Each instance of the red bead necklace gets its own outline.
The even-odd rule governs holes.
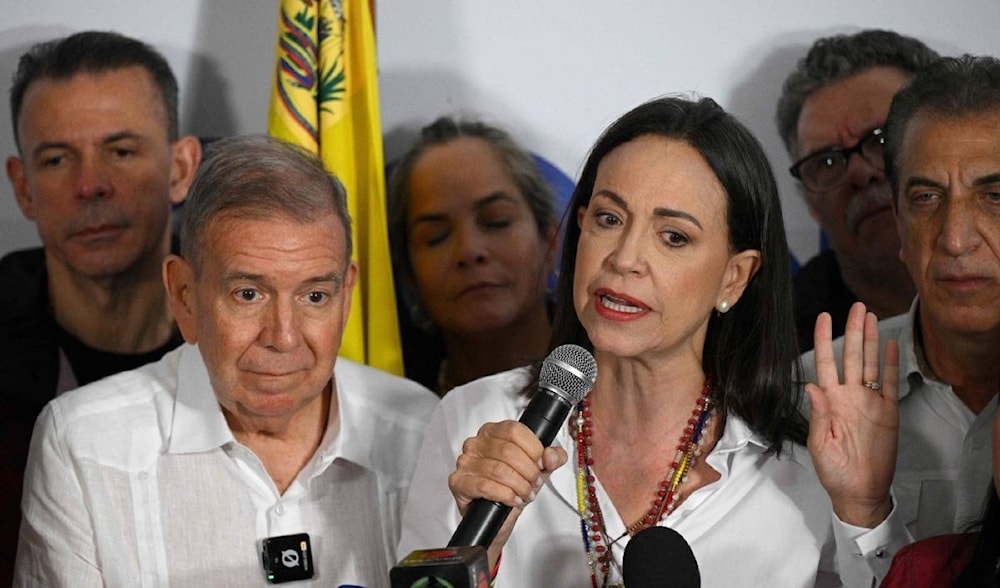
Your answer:
[[[622,569],[612,555],[612,546],[626,535],[631,535],[656,524],[673,511],[680,498],[679,486],[687,480],[687,475],[697,462],[704,441],[702,434],[711,417],[713,405],[710,396],[711,388],[706,380],[687,425],[681,437],[674,457],[664,478],[658,485],[655,497],[648,512],[628,527],[625,533],[613,540],[607,536],[604,518],[596,493],[595,478],[591,471],[594,464],[591,447],[593,431],[589,401],[585,399],[578,406],[576,422],[577,458],[577,498],[581,521],[581,530],[593,588],[607,586],[612,564],[620,578]],[[598,585],[598,573],[604,581]]]

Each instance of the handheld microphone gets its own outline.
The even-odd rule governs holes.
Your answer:
[[[701,584],[697,561],[688,543],[679,533],[667,527],[653,526],[641,531],[631,538],[625,549],[623,560],[623,581],[628,588],[700,588]]]
[[[489,577],[486,548],[493,540],[510,511],[510,507],[483,499],[476,499],[472,504],[453,535],[447,548],[413,551],[390,571],[391,587],[396,588],[426,588],[434,586],[449,586],[455,588],[488,587]],[[522,414],[520,421],[535,433],[543,445],[549,446],[571,410],[592,388],[597,375],[597,367],[593,356],[583,348],[575,345],[562,345],[551,352],[541,365],[538,390]]]
[[[592,388],[597,376],[596,359],[585,349],[572,343],[556,347],[545,359],[540,369],[538,390],[522,414],[519,422],[525,425],[536,435],[543,446],[549,446],[572,409]],[[453,534],[447,546],[489,546],[512,509],[501,503],[480,498],[474,500]]]

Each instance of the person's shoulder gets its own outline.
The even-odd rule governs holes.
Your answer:
[[[0,273],[5,275],[9,272],[14,272],[24,275],[39,275],[43,273],[44,269],[44,248],[40,247],[26,249],[13,251],[6,254],[0,258]]]
[[[485,376],[456,387],[447,393],[442,401],[450,404],[482,404],[483,402],[507,405],[521,397],[520,393],[529,382],[531,377],[531,367],[525,366]]]
[[[800,355],[799,360],[802,367],[802,372],[801,376],[804,382],[816,382],[815,357],[815,349],[810,349]],[[833,341],[835,349],[838,349],[838,342],[842,347],[842,339],[838,338]],[[805,393],[802,398],[806,398]]]
[[[384,488],[398,488],[406,485],[411,476],[428,423],[438,402],[438,397],[417,382],[338,356],[334,368],[339,417],[341,421],[342,446],[348,459],[376,471]]]
[[[840,268],[835,254],[832,249],[828,249],[809,259],[795,274],[793,280],[796,290],[803,289],[817,288],[822,292],[833,286],[839,287],[844,284]]]
[[[44,249],[39,247],[11,252],[0,258],[0,314],[14,313],[19,315],[24,312],[25,304],[37,304],[39,295],[46,279]]]
[[[770,452],[761,466],[761,472],[780,493],[795,504],[800,505],[804,515],[816,524],[825,524],[829,522],[829,514],[830,504],[829,497],[820,482],[813,462],[807,447],[792,441],[785,441],[780,452]]]
[[[338,357],[334,367],[334,372],[338,378],[348,379],[353,382],[362,382],[367,384],[377,391],[389,394],[400,394],[418,397],[435,396],[432,392],[418,382],[395,374],[342,357]]]
[[[508,419],[516,419],[530,399],[520,393],[531,379],[531,368],[526,366],[486,376],[454,388],[445,395],[440,403],[439,410],[443,412],[446,421],[453,423],[473,423],[476,429],[483,423]]]
[[[120,471],[130,470],[138,466],[147,467],[163,452],[168,442],[175,404],[174,390],[169,390],[158,370],[161,366],[147,365],[140,369],[122,372],[60,395],[48,403],[36,422],[31,445],[50,448],[46,450],[32,449],[30,461],[57,459],[70,463],[92,463]],[[160,361],[170,362],[176,359],[176,350]],[[53,452],[62,455],[56,459]]]
[[[975,542],[976,534],[946,534],[931,537],[920,540],[901,548],[897,553],[897,557],[933,560],[934,559],[943,560],[957,551],[961,551],[964,547]]]
[[[885,337],[898,338],[903,331],[909,329],[913,321],[913,317],[912,313],[904,313],[899,315],[894,316],[883,319],[878,322],[878,327],[880,339]]]
[[[967,564],[974,550],[977,533],[939,535],[923,539],[903,547],[894,556],[891,567],[881,586],[891,588],[916,585],[923,586],[950,586],[960,572]]]
[[[844,282],[836,256],[832,250],[826,250],[813,258],[797,272],[793,278],[793,310],[797,334],[800,348],[808,350],[813,346],[813,333],[817,317],[823,312],[829,312],[833,318],[833,331],[835,335],[842,333],[848,312],[852,304],[857,301],[856,295],[850,291]]]
[[[829,523],[829,498],[819,481],[807,448],[803,445],[790,440],[784,441],[779,450],[736,415],[730,414],[726,416],[724,433],[708,457],[710,463],[721,458],[717,453],[722,453],[728,463],[728,492],[756,492],[758,496],[770,496],[765,503],[770,508],[794,507],[799,509],[811,528],[820,529]]]
[[[338,356],[334,368],[334,372],[338,385],[342,387],[341,394],[352,399],[363,399],[366,403],[384,406],[389,410],[405,413],[422,413],[431,411],[439,399],[436,395],[418,382],[360,363]]]
[[[889,317],[878,321],[878,327],[880,339],[880,343],[884,346],[885,341],[889,339],[898,339],[903,332],[910,329],[913,321],[913,315],[912,312]],[[844,336],[840,336],[833,340],[833,347],[835,353],[839,359],[843,347],[844,341]],[[810,350],[801,355],[801,359],[805,363],[807,359],[811,361],[814,356],[814,351]]]
[[[781,450],[773,453],[775,463],[780,464],[779,467],[798,472],[813,472],[814,468],[811,456],[806,446],[791,440],[786,440],[782,445]]]
[[[59,368],[59,351],[56,336],[56,325],[49,312],[44,255],[42,248],[10,252],[0,259],[0,396],[16,404],[20,415],[22,408],[33,420],[44,405],[56,392]],[[7,406],[5,412],[11,409]]]
[[[79,434],[90,436],[119,429],[135,429],[154,426],[161,420],[162,411],[172,409],[182,347],[167,353],[159,360],[136,369],[120,372],[60,395],[51,401],[46,410],[52,413],[60,429],[67,435]]]
[[[781,462],[795,468],[803,467],[810,468],[811,463],[807,449],[801,444],[787,438],[778,449],[773,444],[763,433],[754,430],[748,422],[734,412],[729,412],[725,417],[722,435],[716,446],[719,451],[763,456],[764,462]]]

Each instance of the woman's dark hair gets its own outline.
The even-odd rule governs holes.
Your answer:
[[[713,314],[709,322],[703,357],[703,368],[712,385],[712,395],[720,411],[740,416],[756,431],[769,439],[775,452],[787,438],[803,444],[808,427],[796,407],[802,390],[793,383],[793,368],[799,372],[798,353],[792,313],[792,296],[787,242],[776,183],[762,146],[746,127],[709,98],[691,100],[679,97],[662,97],[640,105],[614,122],[601,136],[589,154],[567,210],[567,218],[572,218],[576,211],[587,206],[591,198],[599,164],[614,149],[641,136],[657,136],[683,142],[699,152],[724,187],[728,199],[726,213],[731,251],[760,250],[762,263],[740,299],[726,314]],[[578,224],[566,221],[560,277],[556,293],[556,312],[549,349],[568,343],[577,344],[593,352],[593,346],[575,312],[573,292],[577,247],[581,234]]]
[[[994,588],[1000,585],[1000,538],[1000,503],[995,486],[991,484],[986,510],[972,557],[968,564],[954,584],[954,588]]]

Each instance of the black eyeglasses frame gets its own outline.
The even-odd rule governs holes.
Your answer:
[[[857,153],[870,165],[878,171],[884,171],[884,162],[875,162],[865,155],[865,146],[874,139],[879,139],[881,146],[885,144],[884,128],[876,127],[869,131],[855,144],[847,147],[826,149],[806,156],[798,160],[789,168],[789,172],[793,177],[802,182],[805,187],[814,191],[826,191],[835,188],[843,183],[845,177],[843,173],[836,182],[830,185],[821,187],[812,186],[802,178],[801,169],[804,164],[817,159],[832,157],[843,158],[846,167],[852,154]]]

